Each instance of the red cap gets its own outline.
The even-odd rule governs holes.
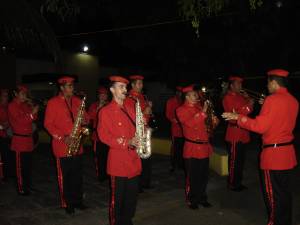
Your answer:
[[[242,82],[243,80],[244,79],[238,76],[230,76],[229,79],[229,81],[238,81]]]
[[[178,91],[182,91],[183,88],[180,86],[176,86],[176,90]]]
[[[101,86],[98,88],[98,94],[107,94],[108,92],[108,91],[105,87]]]
[[[129,79],[132,80],[142,80],[145,78],[143,76],[139,75],[133,75],[129,76]]]
[[[190,85],[186,87],[184,87],[182,88],[182,92],[185,93],[192,91],[194,91],[194,85]]]
[[[28,87],[24,85],[17,85],[17,89],[19,92],[23,92],[27,93],[28,91]]]
[[[127,84],[130,82],[125,78],[121,76],[111,76],[110,75],[109,80],[115,82],[119,82]]]
[[[69,76],[64,76],[60,78],[59,77],[58,82],[59,84],[72,83],[74,82],[74,78]]]
[[[285,70],[281,69],[274,69],[267,72],[268,77],[269,76],[274,75],[274,76],[287,77],[289,74],[289,72]]]

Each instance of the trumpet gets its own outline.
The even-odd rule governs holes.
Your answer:
[[[242,94],[246,94],[251,98],[258,101],[265,98],[266,96],[265,94],[261,93],[251,90],[243,88],[243,89],[240,90],[241,95]]]

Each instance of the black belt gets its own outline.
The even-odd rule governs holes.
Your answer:
[[[13,133],[14,136],[27,137],[32,137],[32,134],[23,134]]]
[[[185,138],[185,141],[196,144],[207,144],[210,142],[206,141],[200,141],[192,140]]]
[[[280,143],[276,144],[278,143],[273,144],[269,144],[263,145],[263,148],[273,147],[274,148],[282,146],[292,145],[294,143],[292,142],[286,142],[284,143]]]

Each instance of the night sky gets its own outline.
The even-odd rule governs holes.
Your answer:
[[[282,1],[264,0],[263,6],[255,11],[250,11],[247,1],[232,1],[220,15],[211,18],[203,19],[200,28],[200,35],[198,39],[189,21],[185,23],[179,15],[177,2],[173,0],[133,1],[87,0],[80,3],[80,14],[63,22],[57,15],[47,13],[46,18],[58,37],[61,47],[70,51],[79,51],[83,44],[89,44],[92,54],[98,55],[101,66],[131,66],[145,70],[154,71],[160,71],[166,78],[176,76],[178,80],[187,79],[186,74],[190,74],[189,78],[194,79],[199,76],[206,77],[215,77],[237,73],[247,76],[255,76],[264,74],[268,69],[278,67],[285,68],[292,72],[298,71],[300,67],[298,62],[300,46],[299,41],[300,2],[296,0]],[[116,30],[120,28],[126,28],[138,25],[145,25],[168,21],[175,21],[174,23],[143,28],[136,28],[125,30]],[[72,34],[100,31],[108,31],[76,36],[68,36]]]

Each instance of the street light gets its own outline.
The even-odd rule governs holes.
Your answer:
[[[281,8],[283,4],[282,1],[278,0],[280,1],[278,1],[275,3],[278,8]]]
[[[83,52],[87,53],[89,51],[89,47],[86,45],[84,45],[83,48]]]

